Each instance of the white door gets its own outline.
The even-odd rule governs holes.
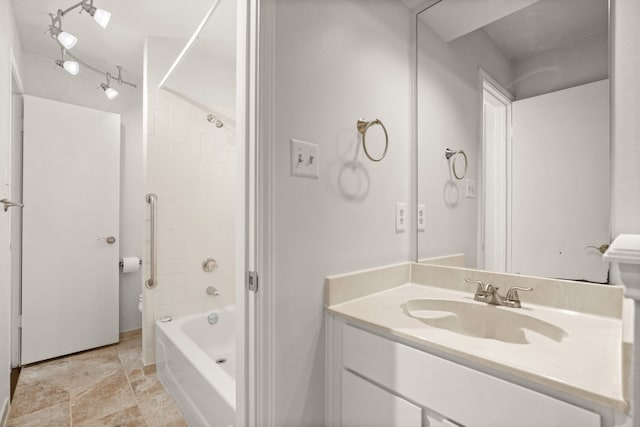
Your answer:
[[[588,247],[609,243],[610,185],[609,80],[605,80],[518,101],[513,103],[512,181],[512,272],[530,275],[598,282],[607,282],[608,263],[603,262],[598,251]]]
[[[24,100],[23,237],[22,348],[22,365],[112,343],[118,341],[119,206],[120,115],[25,95]]]
[[[483,99],[483,197],[482,203],[484,210],[482,217],[482,244],[480,252],[485,270],[500,272],[508,272],[508,252],[510,235],[508,231],[509,219],[509,182],[510,164],[507,159],[510,154],[509,137],[508,129],[510,125],[511,101],[491,86],[488,82],[484,80]]]
[[[22,209],[14,208],[11,210],[11,242],[10,246],[11,254],[11,368],[20,366],[20,300],[21,278],[22,248]],[[22,157],[23,153],[22,134],[23,102],[21,94],[12,94],[11,109],[12,107],[11,144],[11,200],[21,203],[23,198],[22,189]],[[16,93],[18,86],[13,78],[12,87],[16,88]]]

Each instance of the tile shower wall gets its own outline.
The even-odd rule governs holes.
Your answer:
[[[197,107],[178,95],[159,89],[149,93],[148,134],[146,164],[146,191],[158,194],[157,216],[158,284],[154,290],[144,290],[143,359],[146,365],[154,362],[153,336],[154,322],[168,315],[176,316],[214,309],[234,302],[234,215],[236,188],[235,132],[226,124],[220,129],[206,120],[208,112]],[[215,258],[218,268],[208,273],[203,271],[202,264],[206,258]],[[206,295],[207,286],[215,286],[221,293],[216,297]],[[149,235],[149,212],[147,208],[147,242]],[[145,277],[149,277],[149,265],[145,262]]]

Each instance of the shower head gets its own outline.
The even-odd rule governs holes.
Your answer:
[[[220,128],[224,125],[222,121],[212,114],[208,114],[207,117],[207,121],[211,123],[214,123],[217,128]]]

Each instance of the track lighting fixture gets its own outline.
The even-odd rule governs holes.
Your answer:
[[[78,40],[75,36],[62,30],[62,21],[65,15],[71,11],[79,7],[91,15],[94,19],[102,28],[106,28],[110,20],[111,14],[107,11],[98,8],[93,5],[93,0],[84,0],[64,10],[58,9],[55,15],[50,13],[51,21],[51,25],[48,27],[52,38],[57,39],[60,44],[66,49],[68,50],[74,47]]]
[[[57,23],[59,28],[63,17],[76,8],[80,7],[90,15],[102,28],[106,28],[111,18],[111,13],[105,10],[98,8],[93,5],[93,0],[83,0],[75,4],[64,10],[58,9],[56,15],[50,14],[52,21],[52,26],[56,26]]]
[[[119,95],[119,92],[113,88],[111,88],[108,84],[102,83],[101,82],[101,87],[104,91],[106,96],[109,100],[113,100],[115,98]]]
[[[68,50],[73,48],[76,44],[78,40],[73,34],[63,31],[60,26],[57,27],[51,24],[49,28],[50,32],[52,38],[56,39],[64,48]]]
[[[82,3],[82,8],[93,17],[96,22],[103,28],[106,28],[109,22],[111,17],[111,13],[105,10],[93,6],[93,0],[88,0],[83,2]]]
[[[112,77],[110,73],[106,73],[106,83],[101,83],[100,86],[103,90],[104,91],[106,96],[109,100],[113,100],[115,98],[119,95],[118,91],[111,87],[111,79]],[[120,72],[121,67],[118,67]]]
[[[91,15],[94,19],[102,28],[106,28],[110,20],[111,16],[109,12],[94,6],[94,0],[83,0],[75,4],[64,10],[58,9],[55,15],[50,13],[51,21],[48,29],[52,39],[56,40],[61,47],[62,58],[55,60],[55,64],[64,69],[72,75],[77,75],[81,64],[87,69],[106,76],[106,83],[101,83],[99,87],[104,91],[106,97],[111,101],[119,95],[119,91],[112,87],[112,79],[120,85],[125,84],[137,88],[135,84],[125,81],[122,77],[122,67],[118,66],[118,74],[116,78],[110,72],[105,72],[81,60],[76,56],[67,51],[74,47],[78,40],[75,36],[62,30],[62,24],[63,18],[71,11],[78,8],[81,8],[80,12],[84,11]],[[65,59],[65,54],[74,59],[72,60]]]
[[[65,60],[64,56],[65,50],[61,48],[62,58],[60,59],[55,61],[56,64],[67,71],[68,72],[73,75],[77,75],[79,71],[79,63],[76,61],[69,60]]]

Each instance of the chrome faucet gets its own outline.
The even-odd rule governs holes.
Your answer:
[[[467,283],[478,285],[474,296],[474,300],[494,305],[504,306],[514,308],[520,308],[521,304],[517,290],[525,291],[530,291],[534,289],[515,286],[509,288],[505,297],[499,294],[499,288],[487,283],[480,281],[471,280],[468,278],[464,278]]]

